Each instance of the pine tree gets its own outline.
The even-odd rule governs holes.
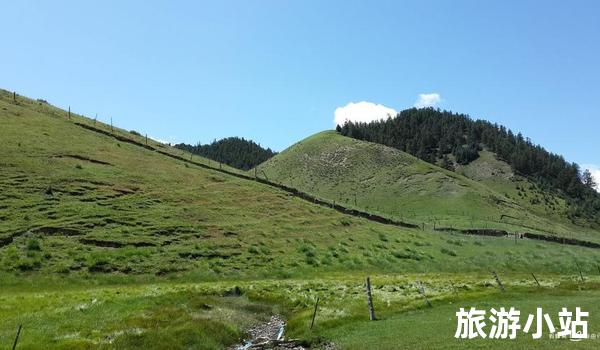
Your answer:
[[[587,169],[583,172],[582,177],[582,181],[585,186],[590,189],[594,189],[595,190],[597,186],[597,184],[590,170],[588,169]]]

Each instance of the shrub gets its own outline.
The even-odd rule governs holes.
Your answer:
[[[41,246],[38,240],[34,238],[32,239],[30,239],[27,243],[27,250],[32,251],[39,251],[41,250]]]
[[[103,257],[98,257],[91,259],[91,260],[88,266],[88,270],[91,272],[110,272],[114,270],[115,269],[114,267],[107,258]]]
[[[454,251],[450,249],[444,247],[444,248],[441,249],[441,253],[451,256],[457,256],[457,253]]]
[[[398,259],[407,259],[419,261],[423,259],[424,258],[424,254],[418,251],[413,250],[409,248],[408,248],[404,250],[406,251],[393,251],[391,254]]]
[[[353,223],[352,222],[350,219],[346,218],[342,218],[340,221],[340,223],[344,226],[349,226]]]
[[[41,262],[39,259],[25,258],[24,259],[20,259],[17,263],[16,267],[20,270],[25,272],[26,271],[30,271],[41,268]]]
[[[311,258],[316,256],[315,248],[311,245],[307,244],[304,244],[299,247],[300,252],[304,253],[307,258]]]

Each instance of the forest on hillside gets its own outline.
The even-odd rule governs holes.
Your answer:
[[[503,126],[483,120],[472,120],[469,116],[431,108],[416,109],[412,108],[400,112],[396,117],[385,120],[363,123],[346,122],[343,126],[338,125],[336,129],[340,134],[357,139],[383,144],[404,151],[433,164],[441,164],[452,171],[454,163],[449,159],[452,154],[457,164],[467,164],[479,157],[478,152],[484,148],[496,153],[497,157],[511,165],[516,173],[531,178],[547,189],[558,190],[568,198],[572,205],[569,214],[572,219],[583,216],[600,225],[600,195],[593,189],[596,185],[589,171],[582,171],[577,164],[566,161],[562,156],[549,152],[520,133],[515,133]]]
[[[269,148],[264,148],[258,144],[252,141],[237,137],[229,137],[219,140],[214,140],[212,143],[203,145],[199,143],[195,146],[183,143],[177,144],[174,147],[190,152],[197,155],[217,161],[242,170],[248,170],[265,161],[277,154]]]

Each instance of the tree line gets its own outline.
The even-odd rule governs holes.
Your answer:
[[[343,135],[358,139],[387,145],[409,153],[425,161],[453,170],[454,164],[448,157],[453,154],[456,164],[468,164],[479,157],[479,151],[484,148],[495,153],[499,159],[509,163],[516,173],[533,179],[545,188],[558,189],[570,199],[573,205],[571,216],[585,216],[600,224],[600,195],[593,189],[596,185],[589,170],[582,171],[576,163],[566,161],[562,156],[549,152],[520,133],[515,133],[503,126],[483,120],[472,120],[469,116],[431,108],[417,109],[413,108],[400,112],[395,118],[367,123],[346,122],[343,126],[337,126],[336,130]]]
[[[175,147],[206,158],[243,170],[248,170],[273,157],[277,153],[268,148],[264,148],[258,144],[252,141],[237,137],[230,137],[219,140],[214,140],[213,143],[202,145],[199,141],[195,146],[183,143],[178,144],[173,147]]]

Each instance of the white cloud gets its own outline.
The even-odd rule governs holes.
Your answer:
[[[596,189],[599,193],[600,191],[600,166],[589,164],[585,164],[587,165],[582,165],[582,169],[589,169],[597,185]]]
[[[337,125],[343,125],[346,121],[359,122],[370,122],[388,118],[388,117],[395,117],[399,113],[395,110],[382,105],[364,101],[355,103],[351,102],[345,106],[336,108],[334,115],[334,123]]]
[[[160,138],[156,138],[149,135],[148,138],[163,144],[176,144],[174,143]]]
[[[414,103],[414,107],[419,108],[434,107],[434,106],[442,101],[441,96],[437,93],[429,93],[425,94],[419,94],[419,96],[418,100]]]

